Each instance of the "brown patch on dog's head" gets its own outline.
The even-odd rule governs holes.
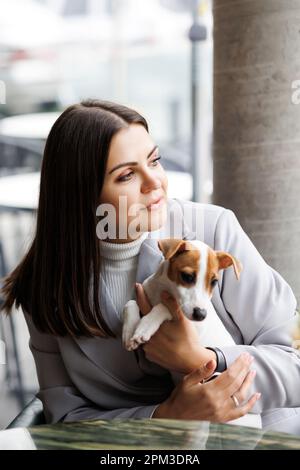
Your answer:
[[[158,241],[158,246],[159,248],[162,252],[166,260],[167,260],[174,256],[179,254],[187,249],[188,249],[186,241],[181,239],[170,238],[168,239],[162,239]]]
[[[170,238],[171,239],[163,239],[158,241],[158,245],[166,260],[169,260],[168,277],[174,282],[187,288],[192,287],[196,284],[200,268],[201,259],[202,253],[193,244],[186,240]],[[240,274],[242,269],[242,264],[233,256],[227,252],[219,251],[215,251],[208,247],[206,269],[204,280],[204,287],[211,297],[213,288],[218,279],[218,274],[220,270],[233,266],[236,277],[239,281]]]
[[[166,239],[158,241],[158,245],[164,255],[165,259],[170,262],[167,274],[171,281],[175,282],[177,285],[181,285],[185,287],[191,287],[195,285],[200,267],[200,252],[192,244],[187,241],[179,239]]]
[[[216,283],[218,279],[218,272],[223,269],[225,269],[233,265],[234,271],[237,279],[239,280],[240,274],[242,270],[242,264],[235,257],[230,254],[226,252],[220,251],[214,251],[209,248],[208,253],[207,266],[207,270],[205,278],[205,288],[211,296],[213,288]]]

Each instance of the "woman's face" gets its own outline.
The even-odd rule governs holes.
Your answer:
[[[159,160],[159,152],[147,131],[141,124],[131,124],[128,128],[120,130],[113,138],[110,146],[107,167],[103,186],[100,197],[100,204],[111,204],[116,209],[116,242],[127,242],[139,237],[143,232],[157,230],[162,226],[166,219],[167,213],[167,191],[168,183],[166,174]],[[156,205],[148,206],[160,198],[162,200]],[[115,237],[109,235],[108,238],[113,242]],[[124,230],[121,234],[119,229]]]

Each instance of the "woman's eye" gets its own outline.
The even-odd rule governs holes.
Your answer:
[[[158,166],[158,161],[163,157],[160,156],[156,158],[150,163],[155,165],[152,166]]]
[[[213,287],[218,283],[218,279],[213,279],[211,282],[211,286]]]
[[[127,174],[117,179],[117,181],[123,182],[127,181],[131,179],[131,176],[135,173],[132,171]],[[156,158],[155,158],[150,164],[155,167],[159,166],[158,165],[158,161],[163,157],[160,156]]]
[[[130,178],[133,173],[132,170],[131,172],[119,178],[118,177],[118,181],[127,181],[129,178],[130,180]]]
[[[184,282],[188,284],[192,284],[195,283],[196,276],[195,273],[191,273],[181,272],[181,277]]]

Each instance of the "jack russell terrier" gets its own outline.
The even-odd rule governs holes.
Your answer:
[[[231,254],[221,251],[215,251],[199,240],[184,240],[171,238],[159,240],[158,245],[164,256],[158,268],[157,272],[145,279],[142,285],[153,308],[148,314],[140,318],[139,307],[135,300],[127,301],[123,311],[123,324],[122,339],[124,346],[128,351],[132,351],[150,339],[164,321],[173,319],[171,313],[161,302],[160,296],[162,291],[166,290],[178,301],[185,316],[190,320],[195,321],[200,342],[203,346],[214,347],[230,346],[236,344],[226,329],[216,312],[211,302],[213,290],[218,281],[218,272],[232,266],[238,281],[242,268],[241,263]],[[230,423],[261,428],[261,420],[260,415],[254,414],[247,415]],[[178,382],[178,375],[172,373],[174,383]]]

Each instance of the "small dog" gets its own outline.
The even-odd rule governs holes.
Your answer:
[[[140,319],[139,308],[135,300],[128,301],[123,310],[123,343],[126,349],[130,351],[135,349],[141,344],[147,342],[165,320],[172,320],[172,316],[167,308],[161,303],[160,296],[163,290],[168,291],[179,303],[183,312],[188,319],[197,322],[201,344],[205,346],[227,346],[235,344],[233,340],[216,313],[210,301],[214,287],[218,281],[219,271],[232,265],[238,280],[242,269],[241,263],[231,255],[222,251],[216,252],[204,243],[198,240],[188,241],[177,239],[164,239],[158,241],[158,245],[165,258],[161,263],[156,273],[148,277],[143,283],[143,287],[153,308],[149,314]]]
[[[142,284],[146,294],[153,308],[148,314],[140,319],[139,306],[135,300],[127,301],[123,311],[123,324],[122,339],[124,346],[128,351],[132,351],[150,339],[164,321],[173,319],[168,309],[161,303],[160,296],[162,291],[166,290],[177,300],[184,314],[188,319],[196,322],[200,343],[204,346],[218,347],[235,345],[234,340],[228,332],[217,314],[211,302],[213,290],[218,281],[219,271],[233,266],[236,278],[239,279],[242,268],[241,263],[231,254],[221,251],[215,251],[204,243],[198,240],[189,241],[171,238],[159,240],[158,245],[164,256],[164,260],[160,263],[157,272],[148,277]],[[253,425],[261,428],[261,416],[252,414],[253,418],[258,418],[243,424],[244,417],[234,421],[235,424]],[[174,381],[178,383],[178,376],[172,374]]]

